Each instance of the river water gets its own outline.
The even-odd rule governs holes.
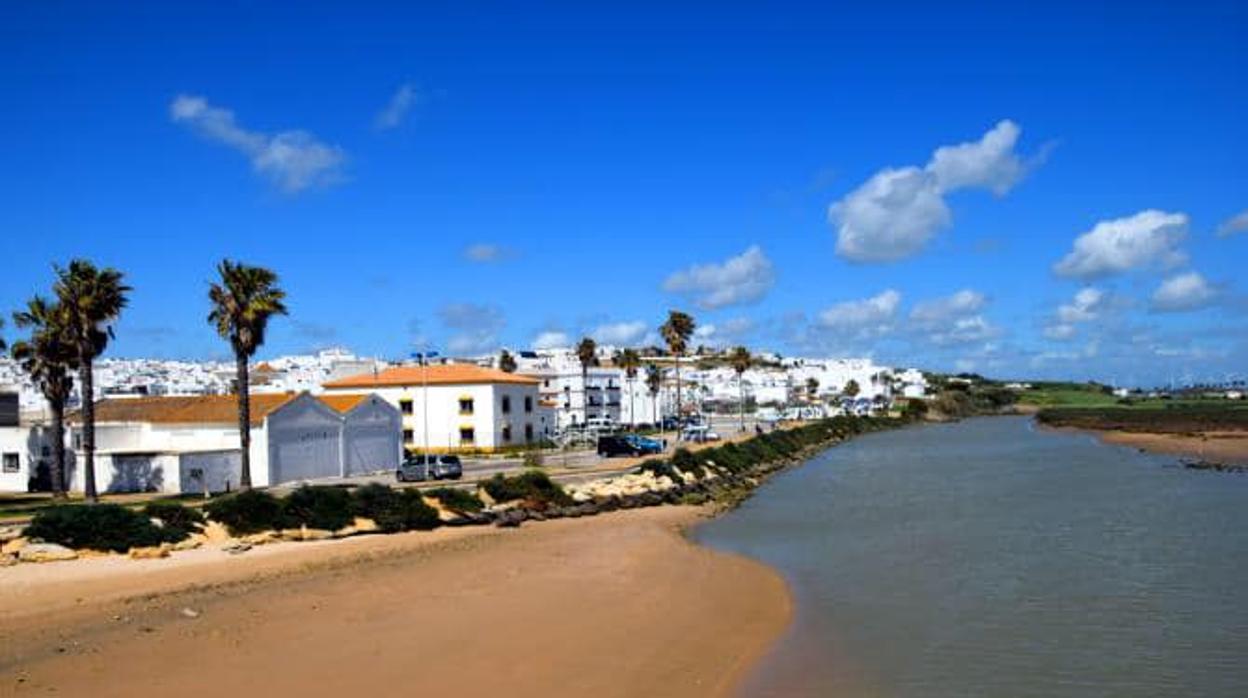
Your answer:
[[[775,567],[788,579],[797,601],[793,627],[745,685],[745,696],[1025,697],[1030,696],[1248,696],[1248,476],[1183,470],[1174,459],[1101,444],[1089,435],[1038,430],[1027,418],[984,418],[869,435],[829,450],[768,483],[740,508],[699,528],[693,535],[704,544],[754,557]]]

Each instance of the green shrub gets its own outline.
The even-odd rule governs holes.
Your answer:
[[[660,459],[648,459],[641,464],[638,468],[638,472],[648,472],[652,474],[657,478],[666,476],[675,482],[680,482],[680,478],[669,463]]]
[[[343,528],[353,521],[351,493],[343,487],[303,485],[293,492],[282,501],[282,518],[285,527],[292,527],[306,526],[310,528],[334,531]]]
[[[210,519],[224,525],[235,535],[240,535],[281,528],[283,521],[281,501],[266,492],[258,490],[248,490],[225,496],[212,501],[206,507],[206,513]]]
[[[166,534],[145,515],[115,504],[97,504],[93,505],[69,505],[47,508],[36,513],[31,523],[24,531],[25,536],[78,549],[123,552],[133,547],[143,547],[154,546],[166,541]]]
[[[143,508],[142,513],[149,518],[159,519],[162,523],[166,538],[172,542],[178,542],[187,538],[192,534],[197,532],[205,520],[203,514],[197,509],[187,507],[176,501],[155,501],[149,503]]]
[[[671,465],[685,473],[691,473],[699,479],[705,476],[706,470],[698,456],[683,447],[676,450],[671,459]]]
[[[424,492],[425,496],[439,501],[446,508],[459,514],[477,512],[482,510],[484,506],[480,499],[473,493],[465,489],[444,487],[430,490]]]
[[[391,533],[409,530],[429,530],[436,527],[440,522],[436,510],[423,501],[420,491],[415,489],[395,490],[384,484],[374,483],[357,488],[351,495],[350,510],[353,515],[373,520],[381,531]]]
[[[441,523],[437,510],[425,503],[419,490],[415,489],[406,489],[401,492],[403,530],[431,530],[438,527]]]
[[[500,473],[480,485],[491,498],[498,502],[522,500],[532,505],[542,506],[549,505],[563,506],[573,504],[571,498],[559,485],[555,483],[543,472],[536,470],[528,470],[517,476],[507,477]]]

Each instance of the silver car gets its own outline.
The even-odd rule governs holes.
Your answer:
[[[430,468],[425,455],[407,455],[396,471],[396,480],[399,482],[422,482],[429,479],[429,472]],[[430,456],[428,460],[434,460],[437,456]]]

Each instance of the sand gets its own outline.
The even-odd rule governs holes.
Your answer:
[[[1104,442],[1113,444],[1131,446],[1151,452],[1169,454],[1228,464],[1243,465],[1248,464],[1248,432],[1239,431],[1229,432],[1210,432],[1190,435],[1115,431],[1096,431]]]
[[[601,696],[726,696],[787,626],[793,609],[784,581],[762,564],[698,547],[679,533],[706,513],[691,507],[663,507],[578,519],[527,524],[519,529],[476,528],[268,546],[232,558],[216,550],[193,551],[165,560],[141,561],[113,558],[0,569],[0,691],[6,695],[179,696],[412,696],[416,695]]]

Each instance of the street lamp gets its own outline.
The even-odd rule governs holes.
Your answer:
[[[426,351],[422,352],[412,352],[411,357],[419,361],[422,367],[422,453],[426,466],[428,463],[429,448],[428,431],[428,391],[427,374],[428,360],[438,356],[438,352],[434,351]]]

